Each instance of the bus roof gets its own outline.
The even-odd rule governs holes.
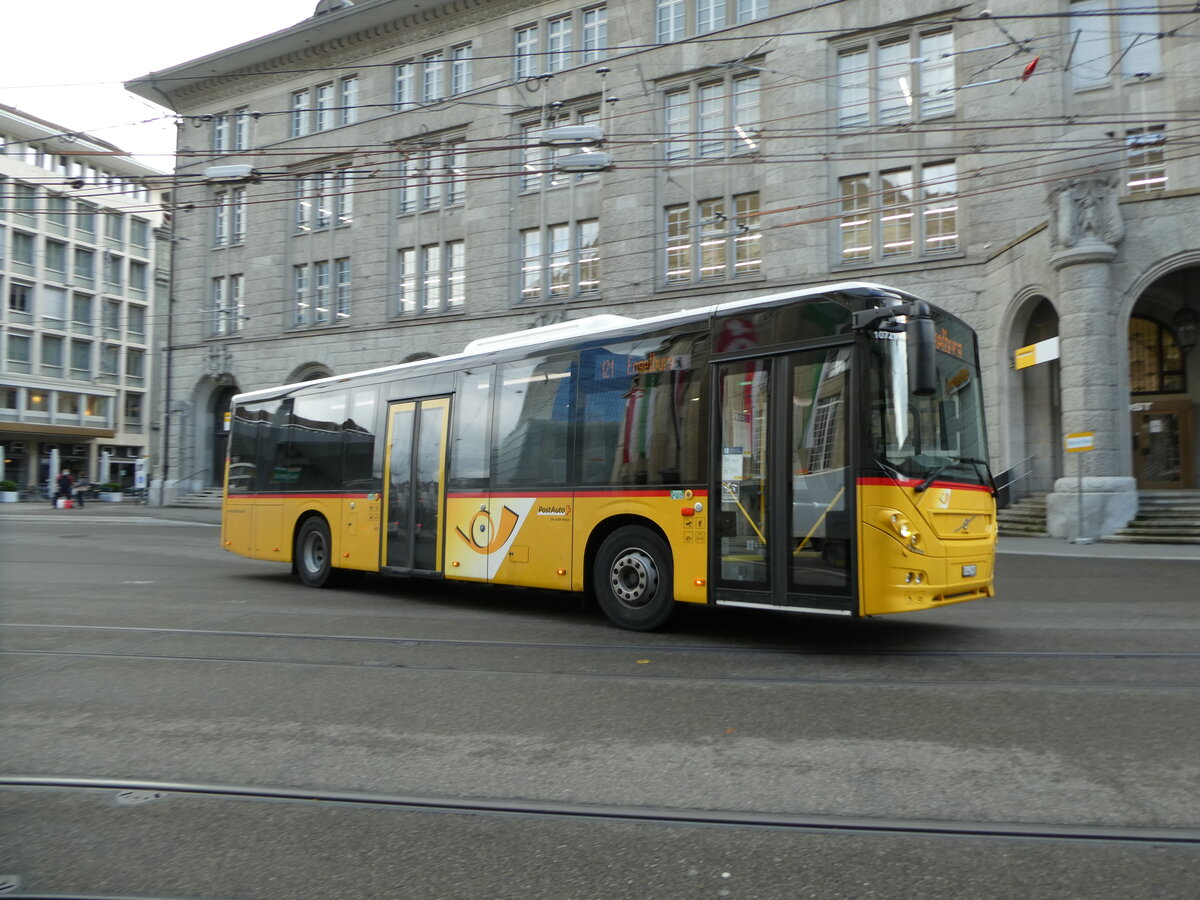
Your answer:
[[[479,338],[468,343],[461,352],[332,376],[326,378],[259,389],[238,394],[235,401],[273,397],[303,388],[307,389],[341,383],[349,380],[428,367],[438,364],[478,357],[505,350],[518,349],[585,337],[602,340],[607,334],[618,335],[635,325],[641,328],[654,328],[675,322],[697,320],[749,308],[770,306],[782,302],[814,298],[833,293],[861,292],[891,295],[898,301],[916,299],[907,292],[877,283],[849,281],[713,304],[642,318],[635,318],[611,314],[602,314],[550,325]]]

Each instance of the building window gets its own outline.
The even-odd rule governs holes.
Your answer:
[[[908,33],[876,39],[870,43],[840,50],[837,55],[836,78],[837,88],[836,111],[838,127],[846,128],[916,122],[953,114],[955,110],[955,81],[952,31],[944,28],[930,30],[918,29]]]
[[[561,71],[571,67],[571,53],[573,46],[573,39],[572,16],[569,14],[550,19],[547,24],[547,50],[546,71],[551,72]]]
[[[335,319],[344,321],[350,317],[351,285],[351,266],[349,258],[342,258],[334,261],[334,303]]]
[[[520,297],[523,302],[570,298],[597,292],[599,288],[598,220],[592,219],[526,229],[520,233],[521,259]]]
[[[670,286],[712,281],[726,281],[761,274],[759,196],[756,192],[671,206],[665,209],[666,234],[665,283]]]
[[[123,282],[122,278],[124,265],[124,258],[107,252],[104,256],[104,281],[106,289],[116,293],[120,292]]]
[[[331,82],[327,84],[319,85],[315,88],[315,104],[313,121],[314,131],[319,132],[330,129],[335,122],[334,107],[334,86]]]
[[[517,79],[523,79],[538,75],[540,71],[538,52],[538,26],[534,24],[517,29],[514,36],[514,74]]]
[[[607,47],[607,7],[602,5],[587,9],[582,12],[581,47],[581,60],[584,64],[605,59]]]
[[[1166,138],[1164,125],[1157,125],[1150,128],[1130,130],[1126,132],[1126,188],[1131,195],[1148,194],[1165,190],[1167,183],[1165,152]]]
[[[349,259],[332,261],[324,260],[293,266],[293,295],[294,303],[293,326],[325,325],[348,318],[338,314],[337,304],[343,302],[343,294],[348,311],[349,293]],[[238,308],[241,309],[241,286],[240,281],[230,288],[236,288]],[[344,284],[334,282],[334,277],[346,279]]]
[[[133,218],[130,222],[130,244],[134,247],[143,251],[143,256],[149,249],[150,223],[144,219]]]
[[[59,377],[63,376],[64,366],[64,338],[48,335],[42,335],[41,370],[43,374]]]
[[[291,93],[290,115],[289,136],[293,138],[309,134],[310,94],[309,90],[304,90]]]
[[[103,336],[109,338],[118,339],[122,336],[121,325],[121,316],[122,310],[120,301],[105,300],[102,307],[102,322]]]
[[[1184,358],[1175,335],[1165,326],[1153,319],[1137,316],[1130,318],[1128,333],[1128,344],[1130,375],[1130,391],[1135,394],[1180,393],[1186,391]]]
[[[88,341],[72,340],[70,348],[70,362],[71,368],[70,377],[76,380],[90,381],[92,377],[92,343]]]
[[[29,374],[31,370],[31,337],[26,334],[15,333],[10,331],[7,336],[6,368],[8,372],[19,374]]]
[[[62,329],[66,327],[67,311],[67,292],[64,288],[42,285],[39,307],[44,326],[56,329]]]
[[[453,47],[451,53],[451,95],[458,95],[470,92],[472,84],[473,51],[470,43]]]
[[[147,315],[147,308],[131,303],[127,309],[127,320],[126,327],[129,340],[138,343],[144,343]]]
[[[45,245],[45,267],[47,274],[57,276],[57,280],[65,280],[67,267],[67,244],[46,238]]]
[[[293,212],[294,232],[302,233],[329,228],[333,224],[340,226],[352,224],[353,218],[353,198],[349,190],[349,173],[343,169],[299,176],[294,183],[296,191]]]
[[[546,187],[554,188],[596,179],[597,173],[564,174],[556,171],[556,162],[559,157],[582,152],[577,147],[543,147],[539,142],[543,131],[550,128],[573,124],[591,124],[599,122],[600,116],[597,107],[559,112],[552,116],[544,123],[527,123],[521,127],[521,172],[520,187],[523,192],[536,190]]]
[[[420,210],[432,210],[460,204],[465,200],[465,142],[460,139],[430,142],[427,146],[406,148],[399,164],[398,197],[398,213],[416,212],[418,201]]]
[[[893,258],[940,255],[959,249],[956,171],[953,161],[924,166],[920,171],[909,168],[839,178],[840,212],[840,259],[842,263],[877,262]]]
[[[685,0],[656,0],[657,39],[661,43],[677,41],[684,37],[686,4]]]
[[[1071,73],[1075,91],[1107,86],[1116,71],[1125,80],[1162,74],[1161,43],[1162,35],[1154,5],[1140,0],[1072,0],[1070,7],[1071,19],[1071,33],[1066,66]]]
[[[244,241],[246,228],[246,188],[234,188],[229,193],[229,240],[231,244],[239,244]]]
[[[398,256],[398,273],[399,295],[397,301],[397,312],[402,315],[444,312],[462,308],[465,301],[465,244],[462,240],[399,250]]]
[[[80,294],[74,294],[72,298],[72,330],[79,333],[92,334],[94,325],[93,320],[94,298],[88,295]]]
[[[396,109],[402,111],[417,106],[416,81],[416,67],[414,62],[408,61],[395,65],[394,80],[393,101]]]
[[[338,125],[349,125],[358,122],[358,76],[348,76],[339,80],[339,100]]]
[[[243,275],[238,274],[212,279],[212,334],[219,336],[240,333],[245,315],[243,291]]]
[[[758,132],[760,121],[760,77],[756,72],[692,85],[667,91],[664,96],[664,125],[666,136],[665,158],[670,161],[731,156],[756,152],[758,148]]]
[[[90,288],[94,286],[95,280],[95,255],[93,251],[84,248],[76,247],[74,251],[74,280],[77,285]]]
[[[8,308],[11,320],[20,321],[28,321],[33,311],[33,286],[28,284],[10,280],[8,292]]]
[[[127,429],[138,430],[142,427],[143,403],[143,395],[139,393],[127,392],[124,396],[124,424]]]
[[[125,380],[127,384],[136,385],[142,385],[144,381],[145,357],[145,351],[128,348],[125,352]]]
[[[422,102],[431,103],[443,99],[444,95],[444,54],[440,51],[425,54],[422,60]]]
[[[696,34],[703,34],[726,27],[725,0],[695,0]]]
[[[219,192],[214,197],[213,216],[213,246],[218,247],[223,246],[228,242],[229,228],[229,210],[228,195],[224,192]]]

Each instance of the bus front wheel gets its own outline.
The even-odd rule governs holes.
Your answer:
[[[330,531],[324,519],[317,517],[311,517],[304,522],[297,534],[294,557],[297,575],[302,583],[310,587],[320,588],[329,585],[332,576]]]
[[[597,600],[603,612],[618,626],[635,631],[650,631],[659,627],[668,619],[674,608],[672,563],[669,549],[661,537],[647,529],[637,526],[626,526],[615,531],[603,541],[596,556],[593,574],[593,586]]]

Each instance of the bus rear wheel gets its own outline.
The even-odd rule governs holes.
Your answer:
[[[651,631],[662,625],[674,610],[672,564],[669,549],[663,539],[648,529],[637,526],[626,526],[615,531],[604,540],[597,553],[593,573],[593,588],[599,605],[608,618],[620,627],[637,631]]]
[[[298,533],[296,539],[294,558],[297,576],[302,583],[309,587],[320,588],[329,585],[332,579],[332,557],[330,531],[324,519],[317,516],[305,520]]]

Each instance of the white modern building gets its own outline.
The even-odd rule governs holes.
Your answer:
[[[1192,9],[1124,0],[1016,0],[948,5],[935,1],[790,3],[779,0],[454,0],[322,0],[309,18],[260,39],[138,78],[127,87],[180,115],[175,284],[167,407],[169,485],[185,491],[220,481],[224,411],[233,392],[398,362],[416,354],[456,350],[475,337],[605,311],[641,315],[835,280],[888,282],[950,307],[978,329],[984,353],[994,468],[1027,472],[1020,489],[1049,491],[1050,529],[1059,535],[1108,533],[1134,515],[1140,491],[1193,487],[1200,453],[1194,409],[1200,393],[1192,364],[1200,299],[1200,154],[1200,46]],[[1067,434],[1087,434],[1087,452],[1065,452]]]
[[[136,162],[114,145],[0,104],[0,391],[0,444],[4,451],[4,477],[24,489],[40,487],[52,477],[52,462],[94,482],[109,480],[133,486],[136,467],[153,454],[156,406],[153,357],[157,298],[169,274],[162,234],[164,173]]]

